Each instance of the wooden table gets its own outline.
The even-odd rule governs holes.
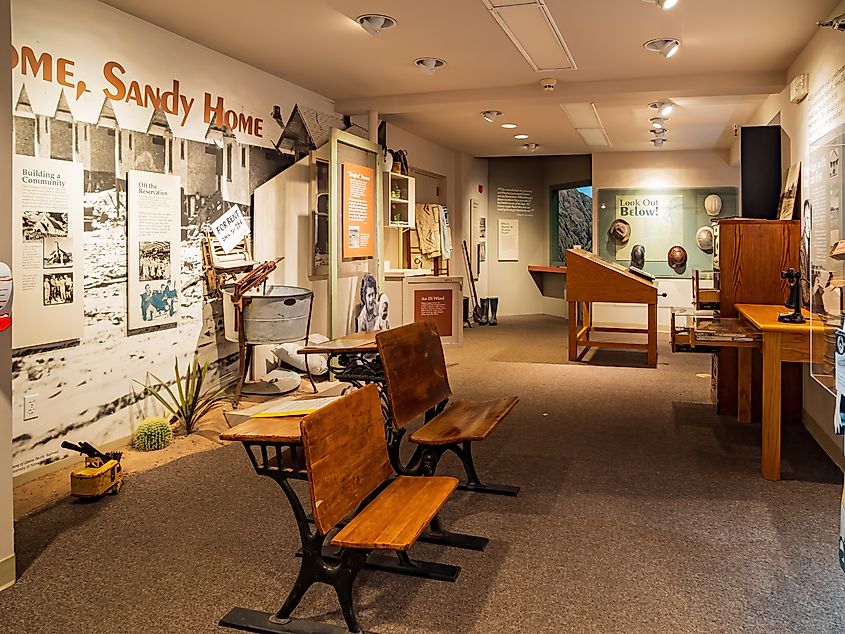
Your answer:
[[[824,332],[824,325],[817,321],[810,325],[810,313],[802,311],[807,322],[803,324],[780,323],[777,318],[780,313],[789,311],[782,305],[736,304],[735,308],[743,319],[762,332],[763,377],[762,382],[763,401],[762,408],[762,476],[768,480],[780,480],[781,471],[781,363],[810,363],[810,332],[820,337]],[[751,349],[741,348],[739,352],[739,420],[746,422],[750,421],[751,399]]]

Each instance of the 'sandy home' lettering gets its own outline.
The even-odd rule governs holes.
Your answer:
[[[177,79],[172,80],[172,90],[162,91],[160,87],[144,84],[143,88],[138,81],[132,80],[127,84],[122,77],[126,74],[126,69],[116,61],[108,61],[103,68],[103,76],[111,87],[102,90],[107,98],[118,101],[133,102],[139,106],[160,109],[169,114],[176,115],[181,114],[181,122],[184,126],[195,101],[180,93],[180,83]]]
[[[102,75],[108,86],[101,91],[110,100],[132,103],[140,107],[159,109],[170,115],[179,116],[184,127],[197,100],[182,93],[180,80],[172,79],[167,89],[128,78],[126,68],[117,61],[108,61],[103,66]],[[75,62],[71,59],[56,57],[47,51],[36,53],[29,45],[17,48],[13,45],[11,49],[11,69],[19,68],[22,75],[27,75],[75,89],[77,100],[88,91],[85,81],[75,79]],[[258,137],[263,137],[263,119],[234,110],[225,108],[223,97],[204,92],[203,121],[208,124],[213,122],[220,127]]]
[[[54,58],[49,52],[43,52],[38,56],[31,47],[25,46],[21,47],[20,52],[12,45],[11,52],[11,68],[15,70],[20,64],[20,70],[23,75],[31,75],[35,77],[40,77],[45,81],[51,82],[55,81],[63,86],[71,88],[76,87],[76,93],[77,99],[85,90],[85,81],[75,82],[74,77],[74,61],[62,57]]]
[[[224,102],[223,98],[218,96],[215,101],[210,93],[204,92],[204,123],[211,123],[215,121],[217,126],[224,126],[232,131],[236,130],[251,135],[262,137],[263,119],[256,118],[231,110],[227,110],[224,106]]]

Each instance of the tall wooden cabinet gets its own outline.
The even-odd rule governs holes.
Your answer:
[[[791,267],[797,270],[800,238],[800,221],[784,221],[741,218],[731,218],[719,221],[719,238],[718,282],[720,294],[720,315],[724,317],[737,317],[736,304],[783,304],[787,295],[787,283],[781,276],[781,272]],[[737,353],[735,349],[723,348],[714,359],[713,368],[714,378],[713,385],[719,414],[735,416],[737,412]],[[801,365],[785,364],[783,370],[783,389],[784,419],[801,418]]]

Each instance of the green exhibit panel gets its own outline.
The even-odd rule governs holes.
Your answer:
[[[712,270],[716,244],[714,233],[716,220],[738,215],[738,190],[732,187],[693,188],[656,188],[598,189],[597,194],[597,250],[603,259],[626,266],[630,265],[635,245],[642,245],[645,249],[644,270],[658,277],[691,277],[695,269]],[[674,266],[669,266],[670,250]],[[681,247],[687,256],[681,252],[673,247]]]

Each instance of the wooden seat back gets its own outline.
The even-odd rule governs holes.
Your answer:
[[[430,321],[420,321],[378,333],[376,339],[385,375],[394,427],[404,428],[417,417],[451,396],[442,345],[435,324]]]
[[[302,420],[301,427],[313,514],[316,527],[320,534],[326,534],[352,511],[393,473],[388,457],[384,434],[384,421],[380,406],[377,388],[371,384],[345,396],[307,416]]]

